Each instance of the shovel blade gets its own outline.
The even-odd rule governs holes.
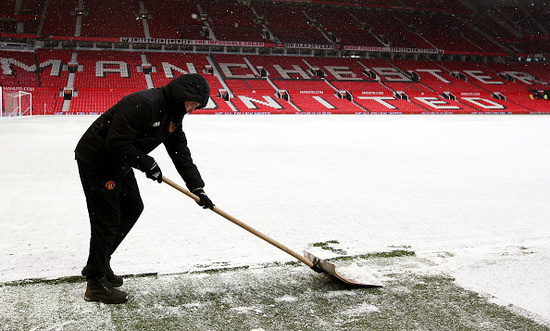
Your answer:
[[[323,259],[321,259],[306,251],[304,251],[304,257],[313,263],[314,267],[315,267],[345,283],[351,285],[361,287],[384,287],[379,281],[374,281],[371,279],[367,280],[357,279],[351,279],[349,276],[337,271],[335,265]]]

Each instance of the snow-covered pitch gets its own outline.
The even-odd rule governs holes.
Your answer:
[[[243,116],[191,115],[183,121],[194,160],[207,184],[206,191],[217,206],[286,245],[298,251],[318,242],[338,241],[338,250],[321,257],[363,254],[404,246],[434,263],[431,268],[454,277],[460,286],[493,296],[502,304],[511,303],[550,320],[550,117],[546,116],[486,116],[482,115],[422,116],[381,115],[377,116],[301,116],[297,115]],[[96,116],[35,116],[0,120],[0,224],[2,235],[0,242],[0,283],[31,278],[55,278],[78,275],[87,257],[89,226],[84,198],[78,177],[73,151],[78,140]],[[220,266],[227,267],[291,261],[291,257],[209,211],[202,210],[191,200],[167,185],[155,183],[136,171],[146,209],[138,223],[113,257],[112,267],[119,274],[178,273]],[[183,184],[162,146],[153,152],[165,176]]]

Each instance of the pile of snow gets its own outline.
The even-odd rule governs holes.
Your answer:
[[[356,263],[353,263],[347,266],[338,266],[335,271],[340,275],[346,278],[365,285],[381,286],[382,282],[374,275],[376,271],[371,268],[367,266],[360,266]]]

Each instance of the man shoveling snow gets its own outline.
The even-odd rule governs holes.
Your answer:
[[[133,168],[141,170],[150,179],[162,183],[162,173],[156,161],[147,154],[163,143],[177,170],[190,190],[201,199],[197,203],[204,208],[213,209],[214,205],[204,192],[204,183],[198,170],[192,159],[182,127],[183,116],[207,105],[210,89],[206,79],[198,74],[185,74],[162,87],[140,91],[126,96],[100,116],[83,135],[76,148],[75,153],[81,180],[86,199],[91,226],[91,235],[88,261],[81,273],[87,278],[87,288],[85,292],[85,300],[114,304],[127,301],[128,297],[127,293],[117,288],[123,284],[123,278],[114,274],[110,266],[111,256],[129,232],[143,211],[143,205]]]

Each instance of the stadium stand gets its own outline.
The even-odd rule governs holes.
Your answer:
[[[205,54],[173,53],[165,53],[149,52],[145,54],[149,64],[151,64],[152,71],[150,74],[153,80],[154,86],[161,86],[165,85],[174,78],[182,74],[189,73],[202,73],[205,67],[209,64]],[[211,77],[207,77],[210,84],[216,84],[213,88],[220,87],[218,82],[212,80]]]
[[[507,97],[507,101],[525,108],[531,112],[529,113],[548,113],[548,100],[533,98],[529,95],[523,94],[513,94],[508,96]]]
[[[17,22],[14,20],[1,20],[0,23],[0,31],[4,32],[15,33],[16,33]]]
[[[253,2],[242,0],[168,0],[78,1],[11,0],[0,3],[0,85],[5,88],[33,91],[37,112],[51,113],[68,112],[80,113],[101,112],[126,94],[137,90],[165,85],[177,75],[194,71],[205,76],[211,87],[211,98],[207,108],[196,113],[549,113],[550,68],[547,62],[520,62],[516,60],[546,58],[550,42],[547,9],[536,4],[529,6],[477,6],[467,1],[456,3],[434,0],[420,3],[414,0],[371,0],[354,3],[331,2],[289,3],[285,1]],[[135,41],[124,41],[131,36]]]
[[[402,99],[398,96],[393,95],[390,90],[389,92],[382,91],[368,91],[357,95],[354,97],[354,101],[370,113],[377,114],[411,114],[428,113],[427,109],[414,103],[409,100]]]
[[[364,11],[355,10],[351,13],[356,18],[370,28],[374,41],[370,41],[365,45],[378,45],[396,47],[415,47],[421,49],[432,49],[435,47],[413,30],[412,27],[404,25],[399,12],[391,11]],[[408,13],[403,15],[408,17],[412,13]]]
[[[92,51],[78,51],[78,62],[82,67],[82,71],[77,73],[74,84],[75,89],[86,88],[99,88],[112,89],[112,87],[130,89],[144,89],[148,87],[143,73],[136,70],[141,63],[140,54],[133,52],[105,51],[100,52]]]
[[[462,51],[479,52],[483,50],[483,49],[465,39],[457,30],[453,29],[453,26],[444,21],[445,16],[433,14],[429,12],[415,15],[400,15],[400,18],[406,25],[418,30],[418,34],[425,38],[432,45],[436,48],[452,51]]]
[[[325,91],[323,94],[318,91],[315,93],[302,93],[299,91],[290,92],[290,100],[296,105],[300,112],[307,113],[319,113],[342,114],[358,114],[367,113],[367,111],[359,105],[351,102],[351,100],[346,99],[344,94],[341,98],[335,92],[329,91]]]
[[[498,74],[497,75],[508,82],[512,82],[524,88],[519,89],[518,93],[524,93],[525,89],[530,90],[544,90],[549,88],[548,82],[550,81],[550,66],[546,63],[535,63],[525,64],[527,63],[487,63],[483,65]]]
[[[550,82],[550,63],[515,63],[509,66],[515,68],[517,68],[520,72],[524,72],[529,74],[534,77],[538,81],[542,81],[548,83]],[[546,89],[548,89],[548,85],[546,85]]]
[[[308,19],[303,11],[303,7],[299,6],[281,6],[264,3],[255,3],[254,7],[258,14],[266,20],[269,24],[269,29],[273,35],[275,40],[279,42],[288,43],[326,44],[330,43],[323,35],[318,28],[316,23]]]
[[[7,1],[3,1],[0,7],[0,32],[30,34],[36,34],[39,28],[42,11],[43,1],[37,0],[28,0],[23,3],[17,1],[9,0]]]
[[[250,66],[250,62],[247,63],[248,57],[244,57],[240,55],[220,54],[215,54],[211,56],[214,59],[220,73],[224,78],[229,79],[251,79],[259,77],[258,69]]]
[[[269,95],[261,93],[241,93],[232,98],[232,104],[234,104],[239,113],[257,113],[284,114],[295,113],[296,109],[288,101],[273,94]]]
[[[255,68],[261,67],[265,69],[269,78],[273,80],[277,80],[281,79],[286,80],[304,79],[311,80],[322,80],[322,78],[317,76],[313,77],[307,72],[311,69],[302,57],[290,56],[281,57],[273,56],[248,56],[248,58]]]
[[[38,85],[42,87],[61,88],[66,86],[68,78],[69,72],[67,67],[63,68],[71,61],[72,51],[70,50],[40,49],[36,51],[36,58],[39,65],[42,69],[38,76],[40,80]]]
[[[321,70],[325,79],[335,83],[339,81],[359,81],[364,80],[373,81],[374,78],[366,75],[364,70],[367,70],[366,66],[362,64],[357,59],[345,58],[333,58],[311,57],[304,60],[310,68],[317,68]]]
[[[145,37],[143,26],[139,20],[136,20],[135,12],[139,10],[138,3],[134,0],[120,0],[116,1],[106,0],[95,0],[91,1],[86,1],[85,5],[88,11],[88,15],[82,18],[81,36],[106,37],[118,37],[122,36],[129,37]],[[104,19],[110,16],[111,19]]]
[[[318,22],[321,28],[327,35],[332,42],[336,42],[344,44],[357,45],[382,45],[371,32],[364,21],[360,21],[357,17],[359,15],[354,15],[350,9],[337,9],[329,11],[319,8],[310,8],[306,11],[310,17]]]
[[[453,72],[442,65],[448,62],[443,63],[435,61],[421,61],[399,60],[391,60],[391,63],[395,65],[405,72],[415,74],[419,83],[434,91],[441,92],[439,93],[448,92],[458,94],[462,93],[483,92],[487,92],[487,91],[477,86],[470,83],[465,75],[460,75],[460,72]]]
[[[39,76],[36,72],[35,56],[34,52],[14,52],[0,51],[0,56],[3,71],[0,74],[1,86],[14,86],[35,87],[39,87]]]
[[[466,78],[467,82],[484,90],[492,92],[499,92],[504,94],[509,93],[523,93],[527,92],[525,87],[522,86],[513,82],[509,82],[498,76],[497,73],[481,64],[474,63],[470,63],[449,62],[440,64],[451,72],[460,73]]]
[[[320,58],[291,58],[288,65],[285,57],[263,56],[215,55],[210,60],[203,54],[111,52],[78,51],[78,64],[83,68],[75,72],[74,88],[77,92],[72,98],[74,112],[82,112],[83,104],[90,103],[89,111],[105,107],[120,97],[119,92],[126,93],[148,87],[142,56],[146,57],[153,86],[162,86],[179,74],[189,72],[203,73],[212,87],[212,97],[217,98],[216,107],[229,111],[234,111],[219,94],[220,90],[226,90],[234,95],[236,109],[265,111],[273,103],[263,97],[276,99],[276,92],[283,90],[287,92],[294,107],[285,100],[283,111],[276,106],[274,112],[302,111],[308,112],[314,109],[327,109],[335,112],[356,113],[362,111],[361,107],[369,111],[388,112],[387,102],[408,113],[417,113],[425,110],[442,112],[438,105],[453,105],[449,109],[458,111],[457,106],[471,112],[480,111],[479,101],[490,109],[501,109],[498,104],[505,106],[508,112],[524,113],[526,109],[534,111],[548,101],[529,99],[530,74],[521,71],[507,71],[514,81],[508,81],[498,75],[509,66],[495,64],[491,66],[472,63],[399,60],[364,60]],[[39,50],[35,54],[27,52],[2,52],[2,61],[11,68],[11,73],[0,76],[3,86],[26,86],[40,88],[52,88],[43,97],[53,99],[56,108],[58,92],[67,86],[68,76],[66,65],[71,60],[71,50]],[[256,63],[278,78],[259,77]],[[242,97],[261,101],[259,107],[249,107],[250,102],[243,102]],[[374,78],[362,72],[353,72],[362,68],[370,69],[377,74]],[[409,70],[418,73],[418,81],[412,81]],[[204,73],[213,64],[215,69],[210,73]],[[324,73],[323,78],[316,76],[320,69]],[[538,82],[533,87],[546,87]],[[256,74],[248,65],[256,66]],[[92,102],[93,94],[98,101]],[[529,106],[515,107],[524,104]]]
[[[72,12],[76,7],[76,2],[73,0],[59,0],[57,6],[48,6],[45,17],[41,33],[43,35],[74,36],[76,31],[77,16]]]
[[[262,26],[255,21],[255,16],[250,7],[239,3],[215,3],[207,1],[200,4],[203,11],[207,14],[211,21],[210,24],[213,34],[217,40],[221,40],[234,41],[238,40],[257,41],[264,41],[262,34]]]
[[[153,12],[152,18],[147,20],[151,38],[170,38],[193,39],[207,39],[207,37],[201,34],[202,28],[204,24],[200,19],[199,12],[196,1],[186,0],[169,0],[158,2],[145,0],[145,8]],[[195,14],[197,18],[193,18]]]
[[[92,89],[83,88],[78,90],[78,96],[72,97],[71,110],[76,113],[102,113],[108,109],[126,95],[139,90],[140,89]]]

